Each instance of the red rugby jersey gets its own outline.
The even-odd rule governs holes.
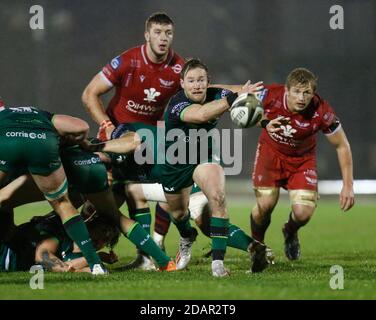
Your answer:
[[[336,118],[336,116],[331,106],[316,93],[311,102],[303,112],[297,113],[292,113],[287,107],[286,94],[284,85],[276,84],[271,85],[266,85],[264,90],[260,93],[260,98],[263,102],[264,112],[267,119],[271,120],[281,116],[290,117],[290,123],[286,125],[281,126],[283,130],[278,132],[269,134],[266,129],[263,129],[258,141],[268,144],[281,154],[289,156],[314,155],[316,147],[316,132],[321,131],[325,134],[331,134],[330,126]]]
[[[106,111],[111,120],[115,125],[126,122],[141,122],[152,125],[156,125],[156,122],[161,119],[165,108],[169,100],[180,88],[180,73],[184,64],[184,60],[178,55],[171,50],[165,62],[158,64],[153,63],[147,56],[146,51],[146,45],[142,45],[128,50],[116,57],[108,64],[103,68],[101,73],[116,89],[115,95],[112,98]]]

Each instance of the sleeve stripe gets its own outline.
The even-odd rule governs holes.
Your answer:
[[[114,86],[112,82],[104,75],[103,71],[100,71],[99,73],[104,81],[111,87],[112,87]]]
[[[327,133],[323,133],[327,136],[329,136],[335,134],[338,130],[339,132],[339,128],[340,130],[342,126],[341,124],[341,122],[338,127],[332,132]]]
[[[180,114],[180,117],[179,117],[181,121],[184,121],[184,115],[187,110],[188,109],[192,106],[186,106],[188,107],[184,108]]]

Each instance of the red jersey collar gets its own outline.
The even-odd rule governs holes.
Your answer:
[[[145,44],[141,46],[141,54],[146,65],[150,65],[153,67],[163,69],[161,68],[166,68],[170,63],[174,55],[174,53],[172,49],[169,49],[169,53],[166,60],[161,63],[155,63],[151,61],[147,55],[146,49],[146,45]]]

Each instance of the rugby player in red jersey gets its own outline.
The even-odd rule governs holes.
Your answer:
[[[299,229],[307,223],[313,215],[318,197],[317,182],[316,153],[316,135],[319,131],[323,132],[328,140],[336,149],[343,182],[343,186],[340,195],[340,206],[343,211],[349,210],[354,204],[353,177],[353,167],[351,149],[340,121],[329,104],[316,93],[317,79],[312,72],[304,68],[298,68],[291,71],[287,78],[285,85],[266,85],[264,90],[260,92],[259,97],[263,104],[265,117],[260,123],[263,128],[259,141],[256,153],[252,178],[257,204],[251,211],[251,223],[252,237],[260,241],[264,240],[265,233],[270,223],[272,212],[278,201],[280,186],[288,190],[292,208],[289,219],[282,229],[285,241],[285,254],[289,260],[297,260],[300,255],[300,246],[297,233]]]
[[[185,61],[171,49],[174,33],[174,24],[171,18],[165,13],[158,12],[153,14],[145,22],[145,44],[129,49],[113,59],[94,77],[85,89],[82,96],[83,103],[91,117],[99,126],[98,138],[104,141],[110,139],[112,132],[118,124],[140,122],[152,125],[157,125],[157,121],[162,119],[163,113],[168,101],[180,88],[180,73]],[[151,216],[148,202],[136,203],[130,200],[128,204],[131,218],[139,222],[150,233]],[[163,237],[159,237],[159,233],[166,234],[170,222],[166,204],[161,204],[156,207],[156,218],[157,234],[153,236],[160,245]],[[115,93],[106,109],[100,97],[112,89],[115,88]],[[139,254],[135,262],[135,266],[145,265],[145,269],[149,268],[150,264],[145,256]],[[132,200],[132,192],[128,191],[129,197]]]

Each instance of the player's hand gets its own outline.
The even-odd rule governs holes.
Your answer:
[[[284,125],[288,124],[290,122],[290,118],[282,116],[280,116],[272,120],[267,124],[266,129],[269,133],[272,133],[277,132],[282,130],[281,126]]]
[[[99,140],[104,141],[110,140],[111,136],[112,133],[115,128],[115,127],[110,120],[107,119],[101,122],[97,136],[97,137]]]
[[[264,88],[263,83],[262,81],[257,82],[253,84],[252,84],[250,80],[248,80],[242,87],[240,91],[239,90],[238,95],[244,94],[245,93],[250,94],[254,94],[260,90],[261,90]]]
[[[248,89],[249,89],[248,93],[255,94],[261,90],[265,89],[264,88],[263,81],[258,81],[258,82],[251,84],[250,85]]]
[[[352,186],[343,186],[341,191],[340,194],[340,204],[341,210],[346,211],[347,211],[352,208],[355,202],[355,200],[353,188]]]

